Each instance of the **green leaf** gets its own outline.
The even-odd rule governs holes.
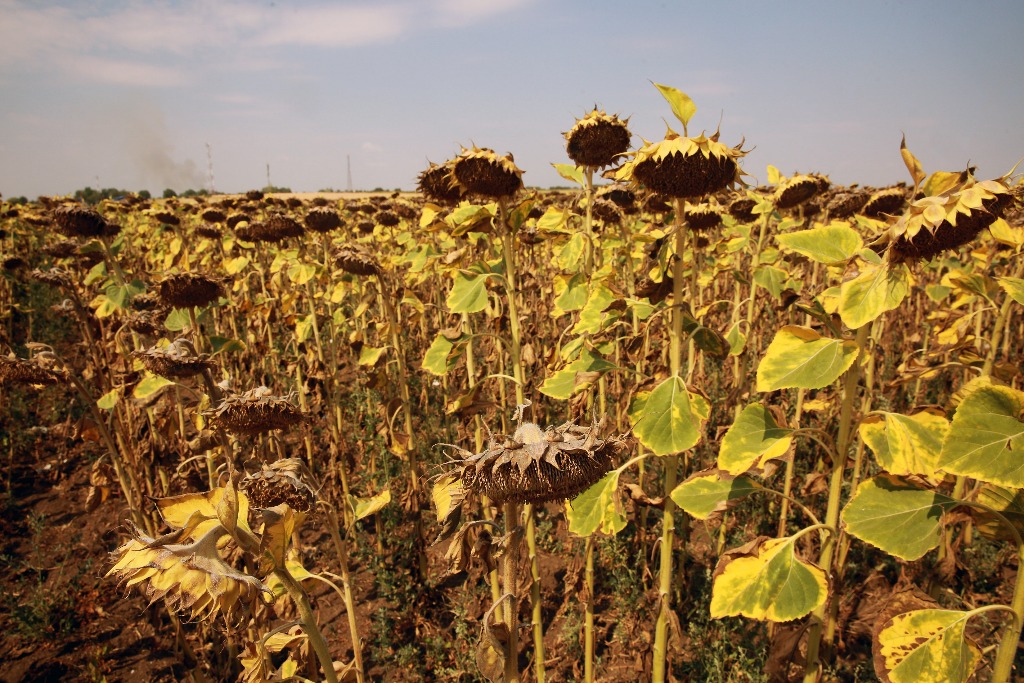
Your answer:
[[[958,505],[957,501],[931,490],[918,487],[891,475],[881,474],[862,482],[842,513],[843,522],[848,533],[899,558],[910,561],[918,559],[939,544],[942,525],[942,514]]]
[[[994,484],[1024,489],[1024,421],[1020,418],[1024,412],[1024,393],[1008,387],[992,385],[982,387],[966,396],[958,406],[943,445],[938,465],[948,473],[970,477]]]
[[[421,366],[425,370],[430,373],[439,376],[443,376],[454,367],[454,360],[450,355],[456,344],[447,338],[442,332],[439,332],[425,354]]]
[[[845,324],[852,329],[856,329],[876,319],[885,312],[897,308],[909,292],[911,276],[906,264],[869,266],[857,277],[842,284],[840,290],[839,314]]]
[[[685,512],[698,519],[703,520],[715,513],[724,511],[731,505],[762,487],[746,475],[735,477],[728,476],[723,477],[721,472],[711,471],[696,473],[678,486],[671,492],[670,497]]]
[[[747,337],[741,330],[741,324],[738,322],[732,325],[726,333],[725,338],[730,346],[729,355],[735,356],[742,353],[746,345]]]
[[[540,232],[565,232],[567,220],[569,213],[568,209],[562,208],[558,208],[553,206],[546,209],[544,213],[537,221],[537,230]]]
[[[781,297],[781,294],[788,276],[787,272],[777,267],[765,265],[760,265],[754,272],[753,279],[756,284],[769,292],[777,299]]]
[[[98,399],[96,403],[97,407],[103,410],[112,410],[119,401],[121,393],[121,388],[117,387],[108,392]]]
[[[213,356],[224,353],[243,352],[248,348],[242,341],[235,339],[213,335],[212,334],[209,338],[213,351]]]
[[[560,251],[557,258],[557,263],[559,268],[564,271],[573,271],[577,270],[583,255],[586,243],[583,233],[575,233],[567,242]]]
[[[807,230],[798,231],[777,235],[776,240],[784,248],[801,254],[819,263],[830,264],[845,262],[854,256],[864,245],[859,233],[846,222],[838,221]]]
[[[617,492],[620,470],[613,470],[566,504],[566,514],[570,532],[585,537],[589,536],[598,531],[608,534],[616,534],[626,526],[627,521],[622,511],[622,506]]]
[[[386,352],[388,347],[373,347],[365,345],[361,348],[358,363],[360,365],[373,366],[377,364],[382,355]]]
[[[965,683],[972,676],[981,657],[981,650],[966,637],[965,630],[970,613],[943,609],[924,609],[906,612],[891,618],[878,632],[875,647],[875,667],[878,674],[891,683]]]
[[[656,83],[653,83],[670,105],[674,115],[683,125],[685,130],[690,120],[697,110],[696,106],[690,97],[678,89]]]
[[[782,457],[789,449],[792,444],[792,429],[780,427],[768,409],[759,403],[746,406],[723,437],[718,457],[718,467],[733,475],[739,475],[753,468],[762,468],[767,461]]]
[[[348,500],[349,508],[353,515],[354,520],[358,521],[367,517],[375,513],[385,507],[391,500],[390,488],[385,488],[383,491],[369,498],[360,498],[349,493]]]
[[[313,332],[313,325],[315,321],[314,315],[310,314],[297,319],[295,327],[295,332],[297,340],[300,343],[304,342],[309,339]]]
[[[852,366],[858,356],[858,347],[854,341],[825,338],[810,328],[797,326],[785,326],[779,330],[758,366],[756,391],[765,392],[786,388],[820,389],[828,386]]]
[[[243,255],[234,258],[225,260],[224,263],[224,268],[228,275],[234,275],[240,272],[248,265],[250,261],[249,257]]]
[[[710,405],[702,396],[689,392],[682,378],[674,376],[663,381],[643,401],[639,411],[631,415],[635,434],[643,445],[659,456],[679,453],[693,447],[700,441],[705,423],[710,415]]]
[[[453,313],[473,313],[478,312],[486,308],[488,300],[488,294],[486,286],[486,276],[482,275],[469,276],[459,271],[454,277],[454,283],[446,301],[449,311]]]
[[[715,358],[724,359],[730,354],[730,345],[723,336],[716,331],[704,325],[694,317],[686,307],[682,307],[678,310],[682,320],[683,331],[693,339],[695,346],[705,353]]]
[[[288,278],[296,285],[303,285],[314,277],[316,273],[316,266],[312,264],[302,263],[298,263],[288,269]]]
[[[555,308],[551,313],[552,317],[558,317],[566,312],[582,309],[588,300],[588,290],[586,276],[582,272],[576,273],[566,280],[564,276],[559,276],[556,280],[556,292],[561,286],[562,290],[555,300]]]
[[[166,387],[174,384],[174,382],[159,375],[147,374],[136,386],[133,392],[133,397],[140,400],[145,400],[149,398]]]
[[[188,309],[173,309],[165,320],[164,327],[170,331],[180,331],[190,327],[190,321]]]
[[[999,286],[1018,304],[1024,305],[1024,279],[1006,276],[997,278]]]
[[[909,475],[916,474],[934,478],[941,478],[938,468],[938,460],[944,438],[949,428],[949,422],[941,415],[926,411],[910,416],[886,412],[874,414],[863,419],[859,428],[860,437],[872,450],[879,465],[888,472],[895,475]]]
[[[578,370],[568,367],[547,377],[539,389],[542,394],[558,400],[567,400],[573,396],[576,385],[576,377]]]
[[[570,164],[561,164],[553,163],[552,165],[562,178],[578,185],[583,186],[585,180],[583,168]]]
[[[758,539],[744,547],[725,553],[716,568],[712,591],[710,614],[714,618],[740,615],[763,621],[783,622],[801,618],[823,604],[828,596],[828,581],[824,571],[811,563],[798,559],[795,554],[795,536],[777,539]]]
[[[609,305],[618,298],[605,284],[597,283],[591,290],[586,305],[581,309],[578,322],[571,331],[573,335],[581,335],[585,333],[596,334],[601,331],[603,327],[618,317],[618,313],[606,310]]]

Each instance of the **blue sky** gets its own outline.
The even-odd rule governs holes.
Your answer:
[[[977,165],[979,177],[1002,176],[1024,155],[1023,1],[936,1],[610,2],[596,0],[383,0],[377,2],[119,1],[0,0],[0,193],[6,196],[70,193],[84,186],[158,190],[208,186],[206,143],[211,144],[216,190],[234,192],[265,186],[267,163],[273,183],[304,192],[346,185],[346,156],[350,156],[356,189],[411,187],[428,160],[441,162],[471,143],[513,153],[528,185],[560,184],[550,164],[567,162],[562,133],[595,105],[629,119],[635,142],[660,139],[671,111],[650,80],[687,91],[699,107],[690,132],[721,127],[722,141],[754,148],[743,166],[756,180],[765,181],[767,163],[785,172],[822,172],[838,183],[886,184],[908,178],[897,150],[902,132],[927,171]]]

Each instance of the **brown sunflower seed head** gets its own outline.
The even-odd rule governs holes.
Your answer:
[[[749,223],[755,221],[758,216],[753,211],[757,204],[755,200],[749,197],[741,196],[730,203],[728,209],[729,214],[734,218],[741,223]]]
[[[293,218],[282,213],[274,213],[267,217],[263,224],[263,229],[260,236],[262,241],[274,243],[278,243],[290,238],[300,237],[304,235],[305,231],[301,224]]]
[[[622,210],[624,214],[632,214],[638,212],[636,193],[626,185],[619,183],[606,185],[599,188],[596,193],[598,197],[612,202]]]
[[[148,335],[155,335],[163,332],[163,321],[165,317],[161,311],[142,310],[131,313],[127,318],[125,323],[129,329],[139,334]]]
[[[45,359],[35,358],[28,360],[11,356],[0,356],[0,384],[7,385],[25,385],[39,387],[66,383],[68,380],[66,372],[57,368],[46,367]]]
[[[706,203],[694,205],[687,204],[685,209],[687,225],[691,231],[698,232],[704,232],[719,226],[722,220],[720,211],[715,207]]]
[[[168,275],[164,280],[159,283],[157,291],[161,301],[167,306],[174,308],[204,307],[217,301],[219,297],[224,296],[225,291],[221,281],[201,273],[187,272]]]
[[[71,273],[66,270],[58,268],[51,268],[47,270],[33,269],[29,275],[31,279],[57,288],[68,289],[72,289],[72,280]]]
[[[362,220],[357,222],[356,227],[359,232],[363,234],[369,234],[373,233],[376,224],[371,220]]]
[[[825,208],[830,218],[843,219],[851,217],[859,211],[869,199],[869,195],[863,192],[838,192],[829,199]]]
[[[264,193],[259,190],[250,190],[245,193],[246,199],[252,201],[261,201],[264,197]]]
[[[198,236],[209,239],[219,239],[222,235],[221,228],[210,223],[205,223],[197,226],[196,225],[195,232]]]
[[[225,222],[227,226],[232,229],[235,229],[237,225],[243,222],[248,222],[251,217],[243,213],[236,213],[231,215],[227,218]]]
[[[198,354],[189,340],[185,338],[179,338],[165,348],[152,347],[143,351],[133,352],[133,356],[139,359],[145,368],[151,372],[160,376],[171,380],[192,377],[214,368],[215,364],[208,354]]]
[[[623,217],[623,213],[615,203],[607,199],[595,197],[592,208],[592,214],[594,218],[608,225],[616,225],[621,224]]]
[[[67,258],[73,256],[77,251],[77,245],[75,241],[70,239],[61,239],[51,244],[43,247],[41,251],[46,254],[55,258]]]
[[[203,220],[209,223],[221,223],[225,222],[227,218],[227,214],[222,210],[214,208],[206,208],[200,215]]]
[[[254,435],[295,426],[305,420],[305,415],[286,398],[269,395],[269,388],[259,387],[249,391],[224,398],[218,406],[204,413],[209,419],[212,426],[233,433],[247,435]]]
[[[893,187],[874,192],[858,213],[870,218],[880,218],[884,215],[894,215],[902,211],[907,202],[907,193],[905,189],[900,187]]]
[[[461,190],[468,195],[475,195],[492,199],[507,199],[512,197],[523,188],[522,176],[523,171],[516,166],[511,154],[500,156],[490,149],[473,147],[462,152],[453,162],[452,173]]]
[[[671,198],[694,198],[709,195],[741,182],[741,171],[737,162],[746,153],[738,147],[730,148],[717,141],[717,134],[709,138],[703,135],[696,138],[682,137],[670,130],[664,139],[656,143],[649,143],[639,150],[632,162],[624,166],[617,175],[631,180],[635,186]]]
[[[115,235],[120,231],[120,227],[109,221],[93,209],[77,204],[67,204],[60,207],[53,212],[53,218],[59,232],[68,237],[92,238],[97,237],[110,237]]]
[[[392,227],[396,226],[400,223],[401,217],[394,211],[389,209],[380,211],[377,215],[376,218],[377,223],[386,227]]]
[[[370,276],[383,274],[383,269],[377,260],[367,252],[360,248],[353,246],[349,246],[338,250],[335,255],[335,263],[337,267],[346,272],[360,276]]]
[[[317,206],[310,210],[305,217],[305,224],[308,229],[318,233],[325,234],[342,227],[342,222],[340,217],[336,211],[326,206]]]
[[[172,226],[176,226],[180,225],[180,218],[176,215],[172,213],[164,211],[158,211],[151,216],[161,224]]]
[[[461,463],[460,475],[465,488],[487,496],[494,502],[538,503],[574,497],[598,480],[613,467],[613,462],[625,447],[625,439],[602,439],[598,437],[598,426],[582,427],[569,423],[545,430],[533,423],[520,424],[513,435],[493,440],[485,451],[468,458]]]
[[[23,258],[19,256],[13,256],[8,255],[0,257],[0,269],[6,272],[14,274],[24,270],[29,266],[28,262]]]
[[[796,175],[789,179],[778,187],[775,194],[774,201],[776,208],[783,210],[792,209],[797,207],[819,194],[822,190],[820,176],[804,175]]]
[[[615,115],[609,115],[595,107],[592,111],[577,121],[571,129],[564,134],[567,142],[567,155],[578,166],[598,168],[612,165],[619,161],[619,156],[629,150],[631,134],[628,128],[628,120],[621,120]]]
[[[244,476],[240,486],[247,494],[252,505],[256,508],[271,508],[283,503],[298,511],[309,512],[315,505],[317,497],[312,484],[312,476],[304,462],[295,458],[280,459],[270,465],[262,464],[259,470]]]

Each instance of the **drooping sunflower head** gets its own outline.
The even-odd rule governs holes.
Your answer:
[[[219,280],[204,274],[195,272],[186,272],[168,275],[158,285],[158,294],[162,302],[167,306],[175,308],[205,307],[217,301],[225,292],[223,285]]]
[[[664,139],[658,142],[645,144],[620,171],[620,175],[629,180],[636,186],[657,194],[674,198],[694,198],[709,195],[741,181],[741,171],[737,161],[746,154],[739,147],[731,148],[719,142],[717,133],[710,137],[704,135],[694,138],[680,136],[670,129]]]
[[[452,161],[452,174],[463,193],[491,199],[509,199],[523,188],[522,176],[523,171],[516,166],[511,154],[500,156],[490,149],[474,147],[470,149],[464,149],[461,154]]]
[[[285,397],[271,396],[268,387],[258,387],[246,392],[229,396],[223,399],[219,405],[204,413],[213,427],[237,434],[254,435],[276,430],[287,429],[304,421],[306,416]]]
[[[418,189],[428,201],[444,206],[452,206],[458,204],[463,198],[464,194],[461,186],[457,183],[453,174],[454,159],[442,164],[430,163],[427,169],[418,176]]]
[[[164,348],[152,347],[143,351],[133,352],[133,356],[139,359],[145,368],[155,374],[168,379],[181,379],[197,375],[213,368],[215,364],[207,354],[198,354],[188,338],[179,338]]]
[[[907,203],[907,192],[905,188],[899,187],[893,187],[874,192],[858,212],[869,218],[880,218],[886,215],[894,215],[900,212]]]
[[[859,211],[869,199],[869,195],[863,192],[854,191],[852,192],[838,192],[831,197],[826,205],[826,210],[830,218],[842,219],[849,218]]]
[[[686,218],[689,229],[695,232],[706,232],[720,225],[722,220],[721,213],[717,206],[705,202],[694,205],[687,203],[685,207]]]
[[[304,228],[297,220],[283,213],[272,213],[263,223],[263,229],[260,235],[261,241],[276,243],[282,242],[286,239],[296,237],[301,237],[305,232]]]
[[[615,183],[608,185],[604,185],[597,190],[596,195],[599,198],[608,200],[612,202],[622,210],[624,214],[635,214],[638,210],[636,193],[626,185],[619,183]]]
[[[336,211],[326,206],[316,206],[309,211],[305,217],[305,224],[308,229],[318,233],[325,234],[342,227],[342,222],[340,217]]]
[[[283,503],[297,511],[308,512],[315,504],[317,496],[312,484],[312,475],[307,467],[301,460],[294,458],[277,460],[269,465],[261,464],[260,469],[249,474],[242,480],[241,487],[246,493],[252,506],[262,509],[274,507]]]
[[[114,565],[106,575],[116,575],[124,587],[140,586],[152,603],[163,597],[172,609],[190,614],[192,618],[214,617],[219,613],[228,615],[260,595],[272,595],[260,580],[233,568],[224,561],[218,550],[218,540],[229,532],[223,527],[217,524],[196,541],[183,544],[166,542],[148,537],[136,530],[132,538],[113,552]]]
[[[625,439],[600,439],[598,426],[582,427],[569,423],[544,429],[534,423],[523,422],[511,436],[492,441],[485,451],[468,457],[460,463],[460,476],[465,488],[485,495],[495,502],[537,503],[572,498],[593,484],[613,467],[613,460],[625,446]]]
[[[53,218],[60,233],[68,237],[80,237],[84,238],[109,237],[115,235],[120,231],[120,227],[109,221],[93,209],[77,204],[67,204],[56,209],[53,213]]]
[[[383,274],[383,268],[374,256],[367,251],[354,245],[341,248],[335,254],[335,263],[337,267],[344,271],[357,276],[378,276]]]
[[[38,357],[28,360],[11,356],[0,356],[0,385],[27,385],[35,387],[39,387],[62,383],[66,383],[68,379],[66,372],[55,367],[50,367],[43,357]]]
[[[915,200],[889,230],[889,254],[892,262],[911,262],[928,259],[973,241],[981,231],[990,226],[999,218],[1012,195],[1004,179],[977,182],[968,172],[960,183],[936,195],[928,196]]]
[[[628,128],[628,120],[619,119],[617,115],[609,115],[595,107],[591,112],[576,121],[575,125],[564,135],[567,142],[567,155],[578,166],[598,168],[612,165],[618,161],[618,157],[629,149],[631,134]]]
[[[827,180],[822,188],[821,176],[805,175],[796,175],[779,185],[774,196],[775,207],[782,210],[792,209],[798,207],[828,188]]]

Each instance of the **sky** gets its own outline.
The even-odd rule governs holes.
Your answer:
[[[689,133],[720,129],[722,142],[751,149],[742,166],[753,182],[766,182],[768,163],[785,174],[823,172],[837,183],[881,186],[909,178],[898,151],[902,134],[927,171],[977,167],[979,178],[1000,177],[1024,156],[1024,1],[762,1],[450,0],[307,1],[189,0],[0,0],[0,192],[4,197],[70,194],[84,186],[160,191],[211,188],[224,192],[247,191],[270,183],[300,191],[346,188],[349,159],[354,189],[412,189],[428,161],[442,162],[474,144],[513,154],[528,186],[564,185],[550,164],[568,163],[563,133],[595,106],[628,119],[635,146],[660,139],[673,115],[651,81],[684,90],[699,107]]]

